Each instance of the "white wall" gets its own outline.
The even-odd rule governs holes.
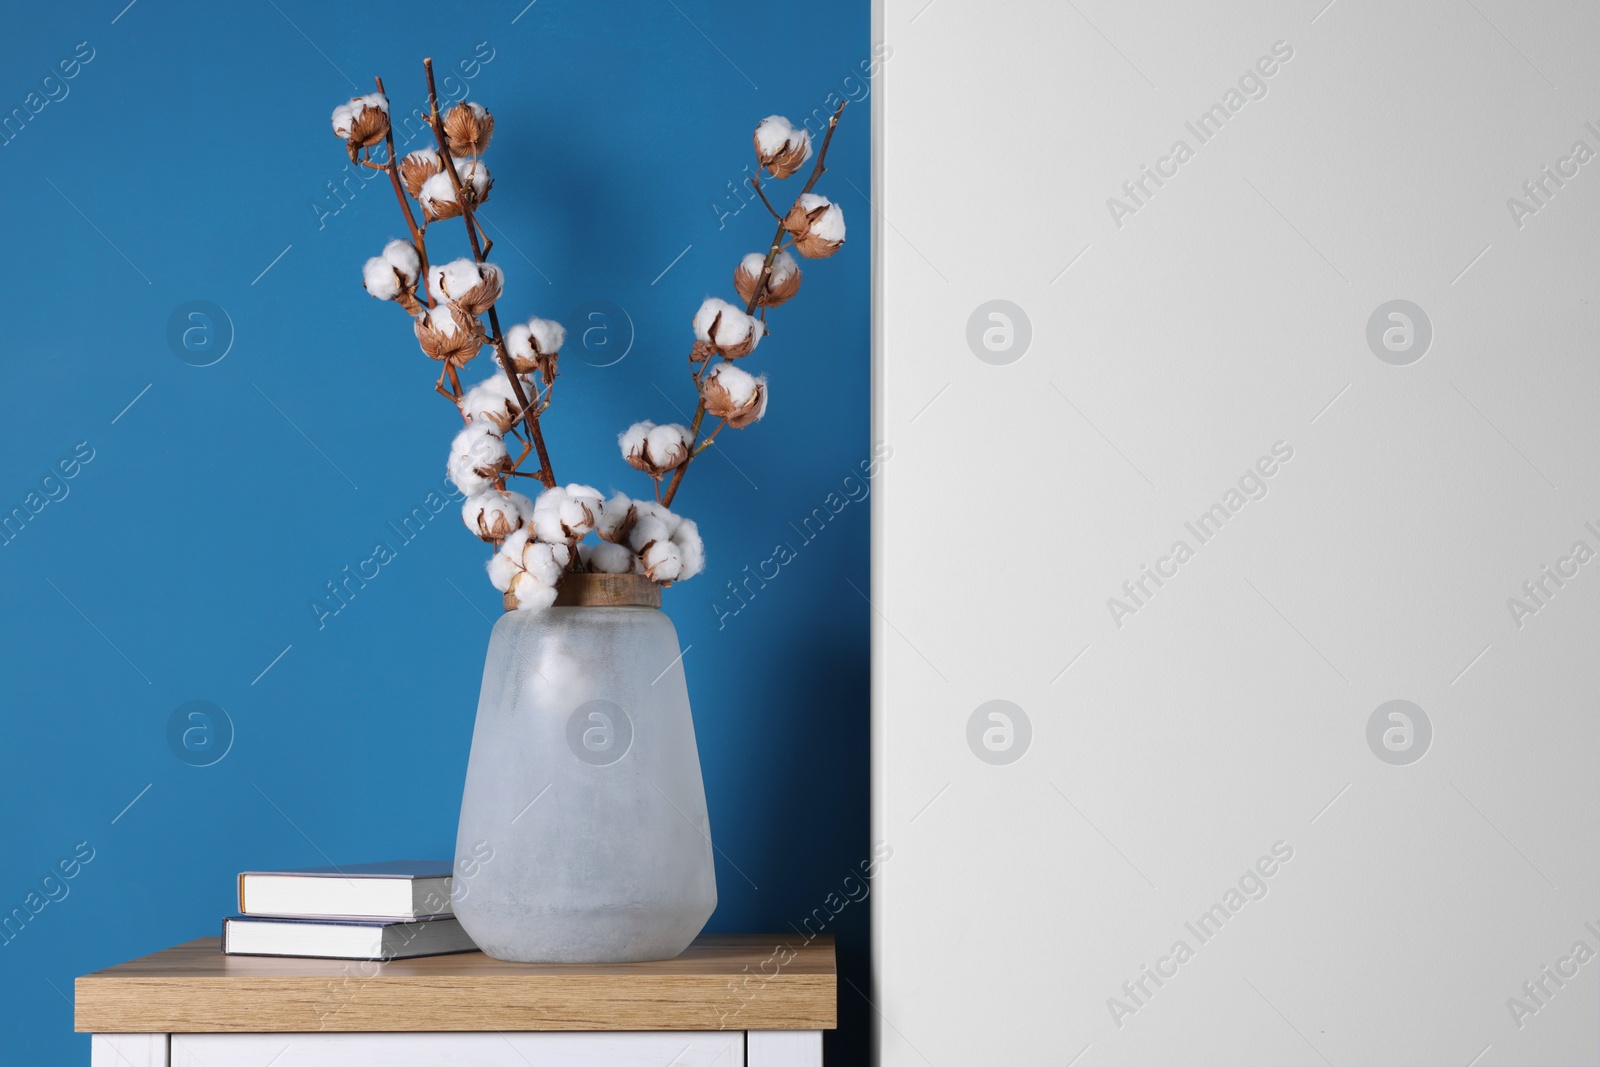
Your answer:
[[[1597,274],[1600,159],[1582,166],[1534,213],[1515,219],[1507,201],[1580,142],[1600,153],[1600,8],[1587,4],[1305,2],[1153,5],[1090,0],[880,0],[878,35],[893,49],[877,86],[878,436],[893,449],[875,493],[875,834],[894,848],[873,894],[883,1064],[1596,1064],[1600,961],[1571,958],[1600,950],[1596,689],[1600,559],[1581,566],[1537,611],[1515,619],[1507,601],[1581,543],[1600,553]],[[1031,323],[1031,344],[1009,365],[982,361],[968,345],[969,317],[989,300],[1012,301]],[[1032,726],[997,765],[969,745],[969,719],[992,700],[1014,702]],[[1368,318],[1393,299],[1422,308],[1433,338],[1397,355],[1368,344]],[[1188,927],[1275,846],[1291,854],[1205,943]],[[1204,144],[1187,127],[1276,47],[1271,78]],[[1206,543],[1185,527],[1277,448],[1271,476]],[[1413,702],[1411,748],[1392,755],[1368,720],[1392,699]],[[1181,139],[1194,154],[1137,205],[1121,191]],[[1138,604],[1121,590],[1182,540],[1193,555]],[[1162,984],[1123,992],[1182,941],[1193,954]],[[1535,1002],[1521,987],[1547,965],[1578,972]],[[1137,208],[1114,221],[1110,196]],[[1115,619],[1109,597],[1138,609]]]

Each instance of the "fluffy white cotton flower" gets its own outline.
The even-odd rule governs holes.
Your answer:
[[[808,193],[800,196],[785,218],[783,224],[788,233],[793,237],[795,249],[808,258],[823,258],[833,255],[845,242],[846,228],[842,209],[822,195]]]
[[[468,389],[460,400],[459,408],[469,423],[484,420],[502,435],[515,423],[520,413],[520,408],[507,376],[498,369],[493,375]],[[524,384],[525,395],[531,393],[531,387]]]
[[[597,489],[577,484],[565,486],[566,498],[561,506],[562,523],[568,533],[568,539],[573,541],[580,540],[592,530],[603,511],[604,497]]]
[[[481,202],[486,198],[492,183],[489,170],[481,160],[473,159],[455,159],[455,168],[463,186],[471,188],[475,202]]]
[[[507,354],[519,373],[529,373],[537,369],[548,377],[555,374],[555,358],[565,340],[566,330],[556,321],[534,317],[526,323],[515,324],[506,331],[504,338]]]
[[[384,140],[390,129],[387,99],[381,94],[376,93],[354,98],[332,110],[331,120],[334,133],[346,142],[347,151],[352,162],[358,161],[362,149],[368,149]]]
[[[492,585],[502,593],[509,592],[513,581],[517,574],[521,573],[520,562],[520,550],[515,554],[508,553],[503,545],[501,550],[491,557],[486,566],[487,572]]]
[[[399,172],[403,185],[413,198],[418,197],[423,184],[428,178],[442,171],[442,160],[435,148],[422,148],[409,153],[399,162]]]
[[[542,541],[552,543],[575,543],[592,531],[603,512],[603,496],[593,488],[576,484],[546,489],[535,502],[530,521],[536,536]]]
[[[331,122],[334,133],[341,138],[349,138],[349,129],[354,113],[351,103],[343,103],[332,109]]]
[[[608,542],[626,543],[637,517],[635,502],[624,494],[618,493],[604,503],[596,523],[596,531],[601,538]]]
[[[559,352],[566,338],[566,330],[558,321],[534,317],[527,322],[539,351],[548,354]]]
[[[654,428],[649,432],[646,442],[646,452],[651,463],[665,470],[674,469],[688,458],[688,451],[692,440],[688,428],[680,424],[666,424]]]
[[[568,546],[547,544],[531,540],[527,529],[522,529],[507,537],[499,552],[488,562],[487,569],[492,584],[503,592],[509,592],[515,597],[518,610],[537,611],[548,607],[554,602],[557,584],[572,556]]]
[[[452,442],[446,471],[455,486],[469,497],[475,496],[492,487],[494,479],[510,468],[511,461],[502,438],[484,425],[473,424],[460,431]]]
[[[632,463],[631,456],[644,450],[649,433],[657,426],[652,421],[643,420],[634,423],[618,437],[619,446],[622,452],[624,459]]]
[[[617,438],[623,457],[629,465],[656,478],[680,466],[688,459],[691,440],[688,428],[678,424],[657,425],[648,421],[642,421],[634,424]]]
[[[541,584],[553,587],[558,583],[571,556],[567,545],[530,540],[524,545],[521,555],[521,562],[525,571]]]
[[[799,198],[800,205],[808,214],[820,208],[823,214],[811,222],[810,232],[824,240],[834,242],[844,242],[846,234],[846,228],[842,208],[824,196],[808,192]]]
[[[409,240],[395,239],[387,243],[382,252],[382,258],[404,277],[408,283],[414,283],[420,269],[420,260],[417,250]]]
[[[642,553],[653,542],[670,540],[682,523],[683,519],[658,502],[641,500],[634,503],[636,519],[628,541],[635,552]]]
[[[653,501],[637,501],[636,505],[640,514],[645,515],[650,515],[658,519],[666,525],[668,537],[677,530],[683,518],[661,503]]]
[[[669,584],[683,576],[683,558],[679,546],[670,540],[657,540],[647,546],[640,554],[640,561],[644,574],[653,581],[663,584]]]
[[[533,502],[524,496],[513,492],[491,490],[468,498],[463,505],[463,520],[468,529],[483,540],[492,542],[502,540],[523,527],[533,508]]]
[[[690,358],[698,362],[718,353],[732,360],[748,354],[756,348],[764,333],[764,325],[743,310],[719,298],[708,298],[702,304],[692,320],[696,339]]]
[[[531,332],[527,325],[519,323],[511,326],[506,330],[503,338],[507,354],[514,360],[530,364],[535,357]]]
[[[428,276],[429,289],[438,299],[457,300],[480,283],[481,277],[478,264],[470,258],[459,258],[447,263],[430,265]]]
[[[425,310],[421,316],[429,327],[447,337],[454,337],[459,327],[459,322],[447,305],[442,304]]]
[[[528,522],[534,536],[548,543],[564,543],[567,539],[567,533],[562,524],[561,517],[562,506],[566,503],[566,493],[563,487],[558,486],[545,489],[535,500],[534,510]]]
[[[705,568],[705,554],[704,545],[696,523],[692,520],[683,517],[670,540],[679,550],[681,561],[681,568],[677,580],[686,580],[700,574]]]
[[[763,417],[767,407],[768,391],[766,376],[755,377],[728,362],[711,367],[701,384],[701,393],[707,412],[715,417],[726,420],[734,429],[743,429]]]
[[[436,173],[424,179],[419,188],[417,199],[429,221],[436,221],[453,217],[461,213],[454,186],[448,174]]]
[[[389,106],[386,96],[379,92],[356,97],[334,108],[331,117],[333,130],[340,138],[359,142],[363,144],[374,143],[388,128],[387,118]],[[376,138],[371,137],[376,130]],[[369,109],[374,113],[368,116]]]
[[[713,375],[718,378],[735,406],[741,406],[749,401],[756,391],[758,379],[735,365],[720,365],[713,369]]]
[[[730,346],[743,341],[757,331],[757,324],[753,318],[729,302],[716,298],[709,298],[704,301],[694,317],[693,324],[697,339],[723,346]]]
[[[812,154],[809,130],[794,127],[784,116],[774,115],[766,118],[756,128],[753,139],[759,162],[773,177],[781,179],[792,175]]]
[[[510,590],[516,601],[516,609],[520,611],[541,612],[552,606],[557,596],[557,589],[551,585],[544,585],[529,572],[524,571],[515,576]]]
[[[396,300],[404,290],[401,278],[397,275],[395,267],[383,256],[368,258],[363,268],[363,285],[371,295],[381,300]]]
[[[767,284],[760,292],[760,299],[756,300],[757,292],[766,262],[765,253],[754,252],[746,255],[735,270],[734,283],[739,296],[748,303],[755,299],[758,307],[775,307],[792,298],[799,290],[802,275],[795,260],[788,252],[780,252],[773,260]]]
[[[591,571],[610,574],[620,574],[633,573],[637,565],[637,558],[626,546],[606,541],[601,541],[594,543],[586,543],[579,546],[581,558]]]

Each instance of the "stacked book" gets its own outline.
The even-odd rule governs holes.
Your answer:
[[[224,920],[222,951],[229,954],[368,960],[393,960],[476,950],[451,909],[451,864],[446,861],[399,861],[395,862],[239,874],[238,882],[239,914]]]

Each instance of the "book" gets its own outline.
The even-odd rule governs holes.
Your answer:
[[[447,916],[414,920],[274,918],[251,916],[232,916],[223,921],[223,953],[233,955],[284,956],[383,961],[470,951],[477,949],[456,918]]]
[[[328,917],[351,917],[411,919],[452,914],[450,861],[395,861],[391,862],[273,871],[252,871],[240,873],[238,881],[239,912],[244,915],[317,918]]]

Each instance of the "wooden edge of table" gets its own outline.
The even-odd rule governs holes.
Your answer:
[[[199,939],[75,979],[75,1030],[102,1033],[193,1032],[382,1032],[698,1030],[819,1030],[836,1028],[836,963],[832,936],[703,935],[675,960],[613,965],[520,964],[496,960],[477,952],[381,963],[354,961],[223,955],[217,937]]]

